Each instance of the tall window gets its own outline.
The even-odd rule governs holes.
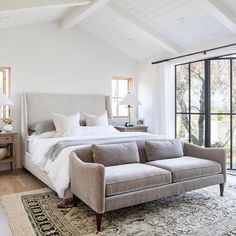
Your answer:
[[[201,146],[205,144],[204,142],[205,136],[204,137],[205,115],[205,84],[204,61],[199,61],[201,62],[192,63],[176,66],[176,126],[176,133],[177,137],[185,141],[188,141]]]
[[[0,67],[0,91],[6,94],[7,97],[11,96],[10,95],[10,68],[8,67]],[[1,115],[0,117],[9,117],[10,115],[10,111],[8,106],[6,107],[1,107],[0,111]]]
[[[231,169],[236,169],[236,55],[231,56],[215,58],[206,60],[188,63],[176,66],[176,137],[189,142],[202,146],[221,147],[227,150],[227,166]]]
[[[112,80],[112,105],[113,117],[128,117],[128,111],[126,107],[121,105],[119,105],[120,100],[129,92],[132,92],[133,88],[133,79],[131,78],[127,78],[113,77]]]

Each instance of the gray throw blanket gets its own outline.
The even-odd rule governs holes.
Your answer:
[[[83,145],[100,144],[108,144],[110,143],[119,141],[120,142],[125,142],[129,141],[132,142],[139,140],[148,139],[152,139],[157,138],[157,136],[143,133],[145,134],[143,135],[138,135],[123,137],[116,137],[100,138],[84,140],[70,140],[60,141],[53,145],[46,154],[47,158],[52,159],[50,160],[55,161],[63,149],[67,148],[67,147]]]

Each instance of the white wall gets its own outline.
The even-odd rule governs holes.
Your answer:
[[[78,29],[67,30],[61,30],[57,24],[45,24],[41,25],[0,30],[0,66],[10,66],[12,69],[12,98],[15,105],[11,111],[15,129],[20,131],[20,93],[25,92],[66,93],[89,94],[104,94],[109,95],[111,92],[111,80],[112,76],[127,76],[136,78],[136,62],[121,52],[111,47],[107,44],[92,36]]]

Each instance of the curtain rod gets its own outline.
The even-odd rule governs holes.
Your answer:
[[[180,56],[170,58],[158,61],[152,62],[152,64],[157,64],[165,62],[172,60],[181,58],[190,56],[200,54],[202,54],[203,52],[204,56],[207,52],[217,50],[224,48],[235,46],[236,46],[236,43],[234,43],[226,45],[213,48],[200,51],[195,52],[193,53],[187,54]]]

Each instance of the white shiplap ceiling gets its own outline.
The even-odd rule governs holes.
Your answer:
[[[97,11],[92,17],[88,18],[84,21],[78,27],[83,29],[91,33],[110,44],[126,53],[135,58],[140,59],[144,58],[148,55],[154,56],[160,53],[163,53],[163,49],[159,47],[152,41],[147,38],[145,34],[140,33],[140,31],[134,27],[131,23],[110,10],[109,8],[105,6]]]
[[[196,45],[202,44],[202,49],[206,49],[206,45],[219,46],[216,41],[228,43],[236,42],[236,0],[90,0],[43,0],[39,1],[21,0],[0,0],[0,29],[25,25],[29,25],[50,22],[58,22],[62,28],[69,30],[73,27],[79,30],[82,29],[103,40],[118,49],[138,60],[156,56],[161,57],[165,55],[178,55],[192,48]]]
[[[135,1],[116,0],[117,4],[120,4],[124,8],[131,12],[135,16],[141,18],[146,24],[151,25],[153,29],[161,33],[173,41],[181,47],[184,46],[188,46],[197,42],[202,39],[207,40],[224,35],[230,33],[212,17],[208,13],[206,10],[201,8],[197,2],[189,0],[179,0],[175,1],[171,0],[151,0],[147,1],[143,0],[135,0],[136,8],[133,3]]]
[[[3,22],[0,22],[0,28],[7,28],[25,25],[30,25],[44,23],[51,22],[59,20],[67,14],[69,13],[72,8],[73,7],[62,7],[58,8],[48,8],[38,9],[36,8],[28,10],[20,11],[16,11],[8,13],[1,14],[1,11],[0,14],[0,20],[2,19]]]

